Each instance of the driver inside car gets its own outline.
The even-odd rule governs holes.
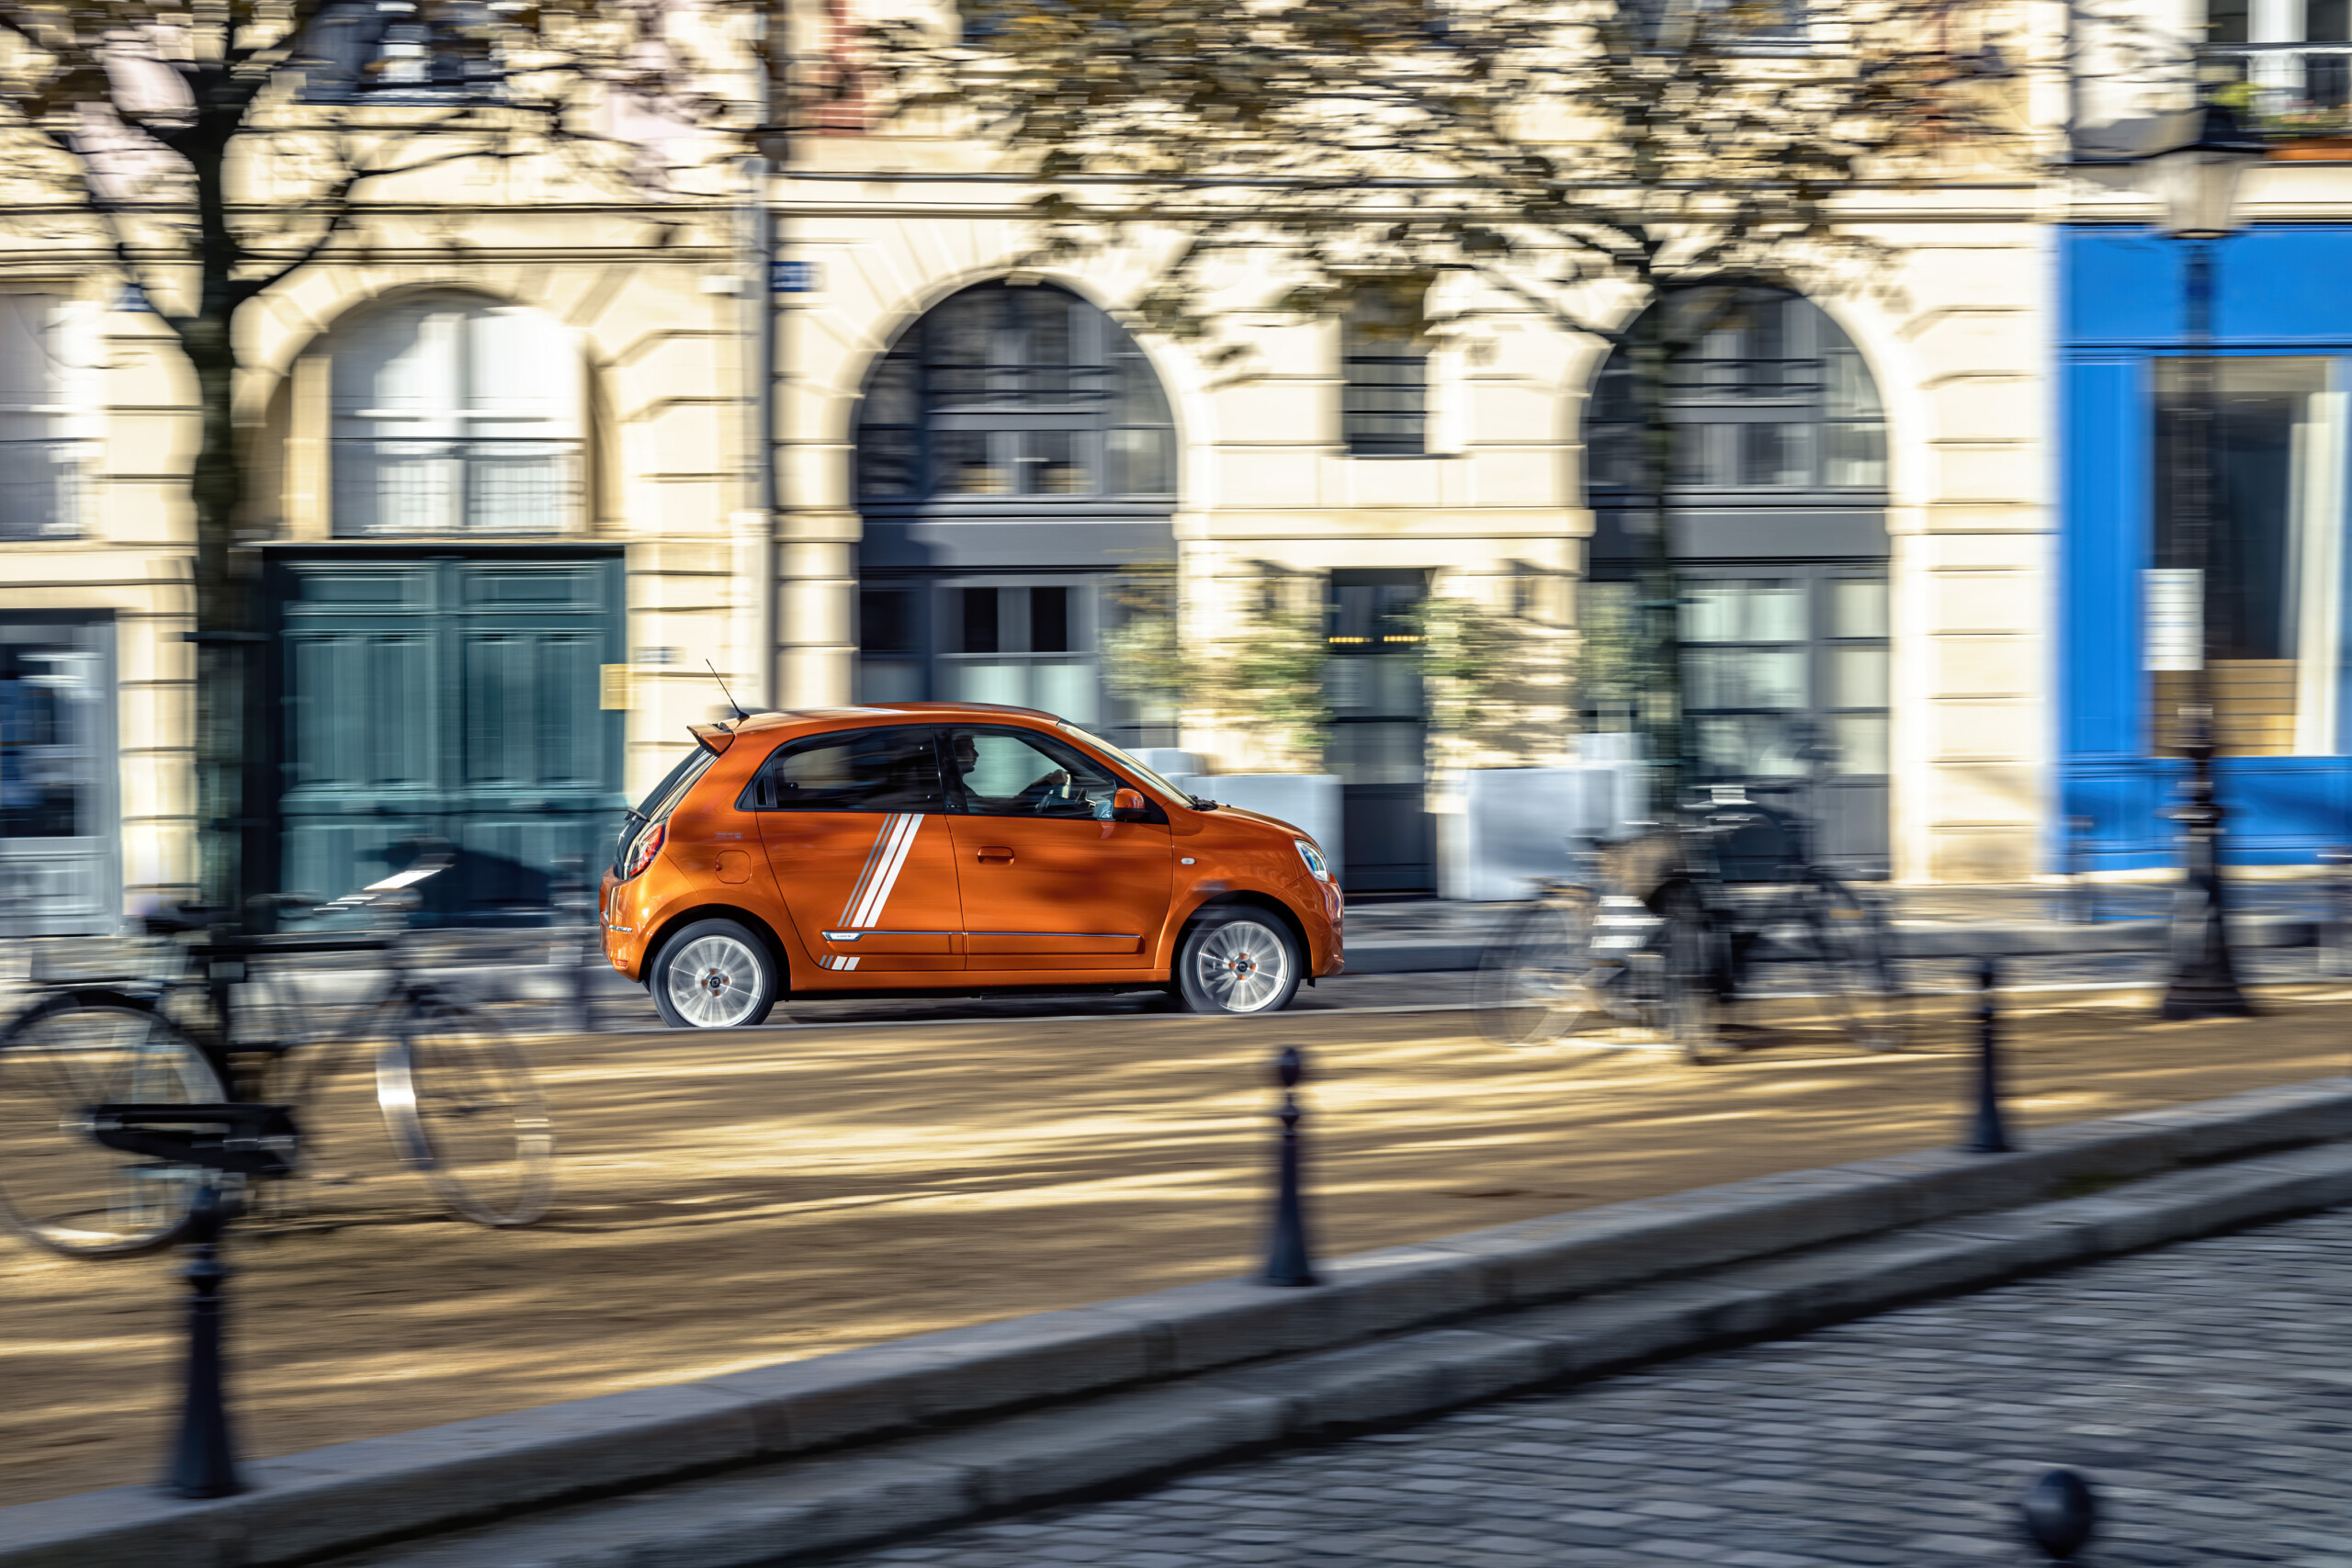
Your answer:
[[[982,766],[977,737],[966,732],[956,732],[952,739],[952,757],[958,782],[972,811],[990,815],[1091,816],[1104,815],[1074,788],[1072,775],[1066,768],[1050,767],[1012,795],[992,795],[977,785],[972,777]],[[1020,750],[1036,755],[1032,748],[1013,741]]]

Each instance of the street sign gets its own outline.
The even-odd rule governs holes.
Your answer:
[[[821,290],[821,275],[818,263],[806,260],[775,260],[772,265],[772,288],[773,292],[790,293],[818,292]]]
[[[2149,671],[2193,671],[2203,668],[2203,572],[2195,569],[2147,569],[2143,571],[2144,618],[2143,668]]]

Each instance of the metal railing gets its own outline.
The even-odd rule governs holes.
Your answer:
[[[78,536],[83,531],[84,468],[94,444],[70,437],[0,441],[0,541],[18,542]]]
[[[568,531],[577,513],[580,449],[577,442],[520,439],[416,439],[382,437],[336,439],[333,445],[335,534],[344,537],[475,533],[544,535]]]
[[[2231,68],[2243,83],[2244,103],[2235,105],[2267,135],[2352,131],[2352,42],[2310,42],[2299,41],[2209,45],[2201,51],[2204,61]]]

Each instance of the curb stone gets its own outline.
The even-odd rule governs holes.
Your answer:
[[[1608,1374],[1657,1359],[1801,1332],[1927,1297],[1991,1285],[2029,1272],[2352,1201],[2352,1147],[2331,1146],[2157,1176],[2098,1197],[2067,1200],[1727,1269],[1706,1281],[1671,1281],[1438,1329],[985,1424],[954,1435],[907,1439],[854,1458],[790,1463],[571,1508],[337,1562],[340,1568],[755,1568],[809,1561],[995,1515],[1121,1487],[1295,1442],[1328,1440],[1519,1392]]]
[[[521,1566],[504,1537],[609,1513],[581,1551],[622,1550],[617,1520],[667,1516],[668,1499],[712,1493],[793,1517],[787,1541],[850,1544],[1151,1474],[1279,1441],[1307,1438],[1739,1337],[1776,1333],[1928,1293],[2352,1199],[2352,1154],[2326,1145],[2352,1134],[2352,1078],[2333,1078],[2040,1132],[2024,1152],[1989,1157],[1932,1150],[1611,1205],[1329,1260],[1325,1286],[1287,1292],[1229,1280],[936,1334],[694,1382],[639,1390],[331,1447],[250,1465],[247,1495],[196,1504],[129,1486],[0,1510],[0,1568],[277,1568],[590,1498],[605,1499],[500,1527],[500,1549],[475,1562]],[[707,1541],[691,1556],[551,1556],[548,1563],[729,1563],[779,1560],[784,1548],[763,1529],[764,1559]],[[888,1447],[810,1460],[856,1444]]]

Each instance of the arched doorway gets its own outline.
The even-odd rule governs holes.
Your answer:
[[[1885,416],[1873,380],[1856,346],[1824,311],[1794,292],[1764,287],[1713,286],[1679,290],[1661,303],[1675,352],[1668,374],[1666,413],[1672,435],[1667,483],[1668,538],[1681,586],[1682,689],[1696,780],[1807,783],[1823,855],[1853,870],[1883,870],[1889,859],[1889,607]],[[1635,505],[1639,435],[1630,357],[1622,350],[1610,359],[1594,391],[1588,434],[1588,498],[1596,513],[1583,618],[1589,626],[1630,623],[1638,573],[1656,555]]]
[[[625,697],[608,702],[604,671],[626,665],[622,548],[587,536],[584,364],[570,330],[548,313],[473,293],[445,290],[403,297],[349,319],[308,354],[326,374],[294,378],[295,390],[324,404],[296,411],[293,425],[323,431],[326,510],[306,538],[273,542],[267,549],[277,737],[277,886],[337,897],[382,875],[398,841],[422,835],[447,840],[458,852],[456,869],[427,886],[428,911],[441,920],[490,923],[537,919],[555,875],[591,872],[608,850],[619,808]]]
[[[1131,704],[1102,690],[1097,650],[1119,608],[1114,584],[1120,568],[1172,559],[1177,475],[1173,419],[1159,382],[1133,337],[1099,308],[1054,285],[998,282],[966,288],[927,312],[877,364],[869,380],[857,422],[855,483],[861,514],[858,698],[862,701],[949,699],[1003,702],[1045,707],[1131,744],[1172,744]]]

